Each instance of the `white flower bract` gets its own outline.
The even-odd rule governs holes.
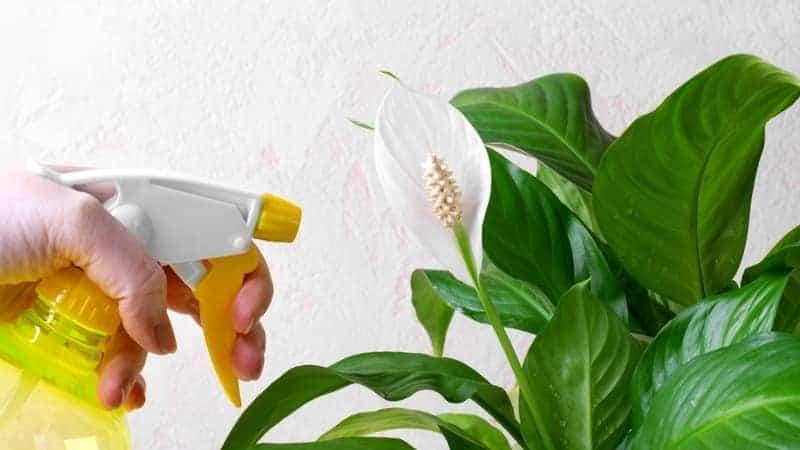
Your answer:
[[[462,281],[472,284],[451,228],[460,221],[467,233],[478,272],[481,267],[483,257],[482,242],[482,227],[491,190],[491,175],[487,151],[478,133],[461,113],[445,100],[419,93],[397,83],[385,97],[379,109],[375,123],[374,157],[378,181],[394,215],[434,255],[441,265]]]

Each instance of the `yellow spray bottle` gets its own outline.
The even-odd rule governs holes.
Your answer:
[[[123,411],[104,411],[96,397],[97,371],[110,348],[109,341],[121,324],[115,300],[107,297],[78,268],[72,267],[58,272],[36,283],[0,287],[0,448],[18,450],[127,450],[131,448]],[[252,239],[293,242],[299,227],[301,212],[294,204],[270,194],[261,195],[217,185],[187,177],[146,172],[118,170],[87,170],[60,174],[32,162],[30,170],[57,183],[72,187],[103,183],[113,183],[116,193],[103,206],[143,243],[153,257],[173,270],[194,292],[200,304],[200,319],[209,355],[223,390],[235,407],[241,405],[238,381],[233,371],[231,356],[236,335],[231,320],[231,306],[246,274],[254,270],[259,260]]]

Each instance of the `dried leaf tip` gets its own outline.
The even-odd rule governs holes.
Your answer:
[[[433,153],[429,153],[423,166],[424,170],[423,176],[424,180],[424,187],[428,194],[434,212],[442,224],[447,228],[451,228],[462,219],[463,209],[461,198],[461,193],[452,172],[442,158]]]

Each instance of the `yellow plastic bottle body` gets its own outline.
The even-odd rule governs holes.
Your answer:
[[[132,448],[126,421],[122,410],[109,411],[102,408],[96,396],[97,370],[108,335],[86,328],[60,312],[40,296],[30,299],[30,306],[12,320],[0,320],[0,448],[11,450],[128,450]],[[0,289],[0,295],[7,293]]]

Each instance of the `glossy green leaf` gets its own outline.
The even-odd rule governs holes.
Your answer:
[[[624,294],[601,249],[589,230],[542,182],[518,167],[493,150],[489,150],[492,173],[492,192],[484,224],[484,250],[497,267],[513,277],[530,283],[538,288],[554,303],[575,283],[591,278],[591,290],[627,322],[627,312]]]
[[[295,443],[258,444],[250,448],[256,450],[413,450],[415,449],[403,441],[398,439],[371,437],[364,438],[359,436],[358,438],[347,438],[321,442]]]
[[[662,303],[661,299],[656,295],[650,291],[644,288],[623,271],[615,271],[617,278],[623,286],[626,296],[629,315],[630,328],[632,332],[636,332],[648,336],[655,336],[675,315],[666,304]]]
[[[588,289],[586,281],[570,289],[560,301],[550,322],[534,341],[523,365],[530,377],[534,398],[535,412],[522,408],[522,423],[525,437],[532,448],[551,450],[559,449],[590,450],[614,449],[626,430],[631,408],[629,396],[629,382],[642,348],[628,333],[626,327],[619,318]]]
[[[774,331],[781,331],[791,333],[795,335],[800,335],[800,271],[795,270],[790,275],[780,303],[773,328]]]
[[[764,273],[778,270],[779,271],[787,269],[794,270],[787,284],[776,318],[774,327],[774,331],[783,331],[795,334],[800,334],[800,269],[800,231],[800,227],[796,227],[784,236],[768,253],[761,262],[745,270],[742,279],[745,285]]]
[[[643,285],[681,304],[688,305],[718,291],[728,284],[738,267],[744,249],[753,184],[764,141],[764,127],[767,121],[793,103],[800,93],[800,82],[792,75],[753,56],[737,55],[720,61],[694,77],[670,95],[656,110],[636,120],[608,149],[596,177],[593,194],[595,213],[604,236],[628,271]]]
[[[632,441],[631,450],[664,450],[715,449],[736,450],[796,448],[800,434],[800,339],[794,336],[769,334],[758,336],[711,353],[700,356],[681,368],[667,381],[654,399],[648,414]]]
[[[360,354],[346,358],[329,367],[311,366],[300,366],[289,370],[264,390],[244,411],[232,429],[223,446],[223,450],[236,450],[253,445],[270,429],[305,404],[319,397],[336,391],[352,384],[358,384],[367,388],[389,401],[402,400],[417,392],[426,390],[437,392],[448,402],[455,403],[472,400],[486,411],[515,438],[520,438],[520,431],[509,398],[503,389],[493,385],[470,367],[456,360],[412,353],[379,352]]]
[[[785,272],[764,275],[746,286],[711,297],[682,312],[663,329],[645,351],[636,369],[632,383],[633,417],[634,429],[642,423],[654,397],[658,394],[659,390],[680,368],[699,356],[744,340],[772,329],[774,318],[788,277]]]
[[[476,441],[480,442],[490,450],[511,450],[508,441],[502,432],[482,418],[471,414],[445,413],[438,416],[441,420],[457,426]]]
[[[480,276],[482,283],[494,305],[503,324],[507,327],[529,332],[536,333],[547,323],[554,311],[554,307],[543,293],[531,285],[507,275],[492,264],[486,264]],[[485,311],[474,289],[460,282],[447,272],[435,271],[426,271],[433,286],[447,304],[474,320],[484,323],[489,323]]]
[[[616,450],[630,450],[631,442],[633,435],[631,431],[629,429],[629,431],[616,447]]]
[[[439,356],[443,355],[447,332],[454,312],[453,308],[444,301],[440,293],[435,290],[428,275],[429,271],[418,269],[413,272],[411,279],[412,302],[418,320],[425,330],[429,337],[434,355]],[[448,272],[443,272],[456,283],[461,283]],[[468,290],[474,289],[465,285]]]
[[[471,415],[450,415],[436,416],[426,412],[401,408],[390,408],[380,410],[355,414],[345,419],[321,436],[318,440],[326,440],[369,435],[385,431],[404,429],[413,429],[430,431],[442,434],[451,449],[476,450],[496,450],[509,449],[508,442],[501,432],[479,417]]]
[[[577,185],[571,182],[544,164],[539,164],[536,173],[536,178],[546,185],[556,197],[576,215],[593,233],[597,234],[598,230],[593,210],[591,193],[581,188]]]
[[[625,294],[629,318],[629,328],[632,332],[648,336],[654,336],[676,315],[670,309],[666,301],[656,293],[641,286],[625,269],[607,244],[601,243],[600,246],[611,270]]]
[[[747,283],[758,277],[764,273],[775,270],[790,269],[795,269],[800,268],[800,227],[796,227],[784,236],[768,253],[759,263],[746,269],[742,278],[743,283]]]
[[[604,151],[613,138],[597,121],[592,110],[588,85],[579,76],[572,74],[552,74],[514,87],[473,89],[460,92],[450,102],[463,113],[478,131],[485,143],[504,146],[536,158],[563,176],[587,190],[591,190],[594,175]]]
[[[547,322],[552,315],[554,308],[545,295],[535,288],[502,272],[491,264],[486,264],[481,275],[481,280],[491,299],[504,326],[534,333],[538,332]],[[418,318],[430,322],[437,318],[443,322],[448,310],[451,314],[454,309],[472,319],[482,323],[489,323],[486,313],[473,287],[460,282],[450,272],[434,270],[417,270],[412,277],[412,293]],[[438,331],[444,327],[431,325],[425,327],[432,339],[444,339],[443,332]]]

